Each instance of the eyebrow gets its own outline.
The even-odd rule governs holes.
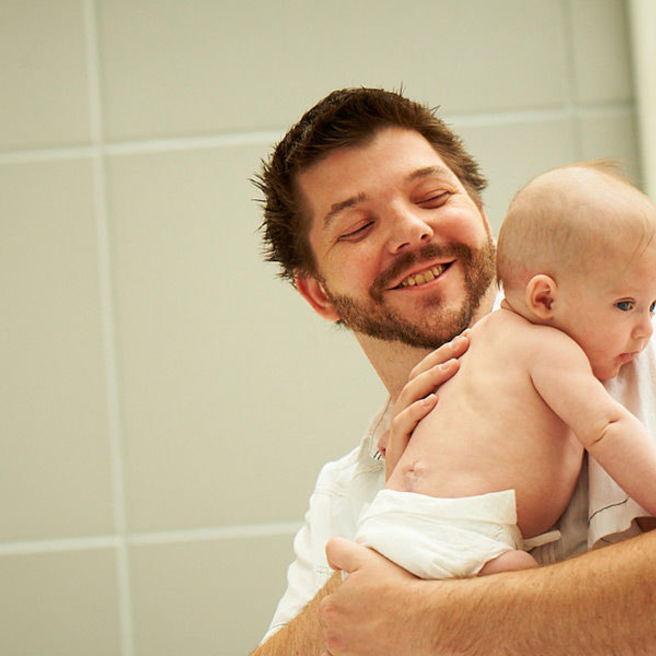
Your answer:
[[[366,196],[363,192],[342,201],[333,204],[329,212],[324,216],[323,223],[323,230],[327,229],[339,213],[346,209],[350,208],[363,201],[366,200]]]
[[[449,178],[454,174],[445,166],[434,165],[415,170],[406,177],[406,181],[409,182],[419,178],[434,177],[440,177]]]

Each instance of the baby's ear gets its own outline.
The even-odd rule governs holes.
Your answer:
[[[525,289],[525,300],[527,307],[542,320],[547,320],[552,318],[553,314],[552,306],[557,294],[558,288],[554,279],[545,274],[539,274],[531,278]]]

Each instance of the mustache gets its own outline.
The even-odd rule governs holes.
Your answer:
[[[375,299],[379,299],[383,291],[389,288],[390,284],[418,263],[427,262],[439,258],[449,258],[460,259],[466,264],[470,262],[473,256],[471,248],[462,243],[456,243],[443,246],[436,244],[429,244],[415,251],[409,251],[398,256],[389,268],[378,275],[371,288],[371,296]]]

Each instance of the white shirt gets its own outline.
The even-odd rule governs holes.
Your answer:
[[[374,417],[359,446],[338,461],[326,464],[321,470],[305,516],[305,523],[294,538],[295,561],[288,568],[288,588],[280,601],[264,640],[296,616],[324,585],[333,573],[326,560],[325,545],[330,537],[340,536],[352,539],[362,510],[384,485],[384,462],[375,457],[379,437],[389,426],[390,403],[388,399],[384,408]],[[544,545],[530,552],[543,564],[555,562],[578,552],[639,534],[640,530],[634,519],[649,514],[626,495],[591,457],[583,470],[568,509],[557,525],[563,536],[559,541]],[[624,366],[618,376],[605,384],[609,392],[642,421],[656,442],[656,349],[651,342],[635,361]]]

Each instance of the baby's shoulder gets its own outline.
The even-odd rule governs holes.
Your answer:
[[[534,353],[536,349],[548,351],[552,349],[565,350],[580,350],[578,344],[568,335],[557,328],[542,324],[533,323],[520,315],[506,310],[499,310],[492,313],[476,325],[481,336],[481,340],[487,339],[512,349],[519,353],[523,349],[527,349],[530,353]]]

